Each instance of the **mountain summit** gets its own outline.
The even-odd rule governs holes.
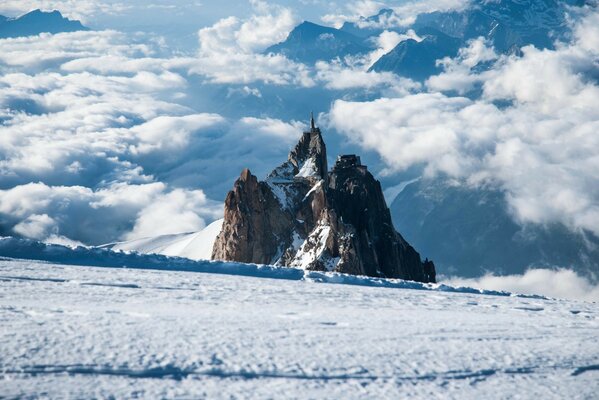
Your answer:
[[[260,181],[246,168],[226,197],[224,223],[214,245],[212,259],[296,267],[311,270],[333,271],[351,274],[407,279],[424,282],[435,282],[435,266],[430,260],[422,261],[419,255],[394,228],[380,184],[355,155],[340,155],[331,171],[327,167],[326,147],[320,129],[316,127],[312,117],[310,130],[305,132],[284,163],[272,171],[264,181]]]
[[[293,60],[305,63],[314,63],[320,60],[331,60],[337,57],[343,58],[348,55],[354,55],[370,51],[370,45],[362,38],[357,37],[347,32],[332,28],[319,25],[306,21],[292,30],[285,41],[274,45],[266,49],[264,53],[276,53],[281,54]]]
[[[78,21],[63,17],[59,11],[45,12],[38,9],[32,11],[17,18],[7,18],[0,15],[0,38],[10,38],[37,35],[41,33],[49,33],[53,34],[57,33],[66,32],[84,31],[89,30]]]

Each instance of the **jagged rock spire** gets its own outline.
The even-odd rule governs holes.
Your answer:
[[[310,171],[309,175],[319,179],[327,179],[328,170],[326,148],[320,129],[315,126],[313,113],[311,113],[311,130],[303,133],[295,148],[289,153],[288,161],[297,169],[296,174],[303,176]],[[308,167],[303,173],[302,171],[304,166]]]
[[[315,126],[313,113],[311,113],[311,131],[304,132],[286,161],[269,175],[266,181],[260,181],[248,171],[244,170],[225,200],[225,216],[222,229],[214,243],[212,259],[291,266],[313,270],[326,270],[354,274],[406,279],[424,282],[435,282],[435,265],[428,260],[422,261],[417,251],[394,229],[389,210],[386,205],[381,185],[354,154],[340,157],[332,171],[328,171],[326,149],[320,129]]]

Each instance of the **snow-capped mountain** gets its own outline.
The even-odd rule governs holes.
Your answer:
[[[298,143],[290,153],[287,161],[272,171],[265,181],[259,181],[248,169],[244,170],[225,200],[225,218],[214,222],[200,232],[153,237],[104,245],[98,248],[122,252],[183,257],[195,260],[221,260],[274,265],[311,270],[334,271],[358,275],[381,276],[427,282],[435,282],[435,266],[429,259],[422,261],[418,252],[394,229],[381,187],[356,155],[340,156],[332,170],[328,170],[326,147],[320,131],[312,120],[311,130],[303,133]]]
[[[585,2],[544,0],[528,1],[510,0],[506,1],[493,1],[475,2],[473,7],[460,12],[437,12],[418,15],[414,28],[432,27],[446,34],[466,41],[482,36],[491,41],[497,51],[502,52],[512,51],[516,48],[531,44],[539,48],[553,48],[555,40],[563,36],[568,30],[568,5],[581,5]]]
[[[13,19],[0,16],[0,38],[8,38],[35,35],[42,33],[53,33],[70,32],[88,30],[81,22],[64,18],[59,11],[46,12],[39,10],[35,10]]]
[[[398,44],[396,48],[384,56],[371,69],[375,71],[389,71],[417,80],[422,80],[441,71],[435,65],[435,61],[447,57],[455,56],[459,48],[465,46],[468,40],[483,37],[493,44],[495,50],[501,53],[514,53],[524,46],[532,44],[538,48],[553,48],[556,40],[562,38],[569,32],[568,17],[568,5],[583,5],[583,1],[561,1],[545,0],[531,1],[506,0],[502,1],[474,1],[472,6],[463,11],[437,12],[420,14],[410,27],[418,34],[426,39],[420,42],[409,39]],[[379,34],[384,28],[404,32],[406,28],[389,25],[389,21],[401,19],[391,10],[382,10],[378,15],[362,19],[359,23],[345,24],[342,30],[358,35],[362,32],[367,35]]]

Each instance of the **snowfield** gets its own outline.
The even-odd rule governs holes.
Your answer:
[[[167,256],[172,256],[188,258],[194,260],[210,260],[212,256],[212,250],[217,237],[221,230],[224,220],[220,219],[212,223],[202,230],[198,232],[180,234],[164,235],[160,236],[108,244],[99,247],[115,251],[132,252],[143,254],[159,254]]]
[[[287,274],[276,275],[277,268],[265,269],[233,264],[226,274],[186,271],[153,270],[66,265],[4,258],[0,260],[0,397],[91,398],[378,398],[561,398],[596,399],[599,388],[598,304],[500,293],[482,295],[473,290],[421,284],[356,277],[349,280],[338,274]],[[238,275],[245,273],[280,278],[274,279]],[[0,254],[8,251],[0,243]],[[48,246],[55,255],[58,247]]]

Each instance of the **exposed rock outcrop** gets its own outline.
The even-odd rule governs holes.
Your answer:
[[[289,154],[288,160],[271,172],[265,181],[260,181],[246,169],[235,183],[225,202],[225,216],[222,230],[214,244],[213,259],[278,265],[303,268],[311,270],[333,271],[353,274],[407,279],[424,282],[435,282],[435,268],[431,261],[422,262],[420,256],[393,227],[389,210],[386,205],[380,184],[361,163],[359,157],[352,155],[339,157],[330,173],[327,166],[326,148],[320,129],[316,128],[312,117],[310,131],[304,132],[297,145]]]

